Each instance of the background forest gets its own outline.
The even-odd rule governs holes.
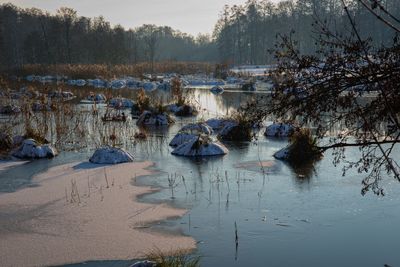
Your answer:
[[[2,69],[18,68],[26,64],[134,64],[142,62],[171,61],[189,61],[220,62],[230,64],[265,64],[274,63],[274,56],[268,51],[274,48],[277,35],[293,33],[293,38],[298,41],[299,51],[305,54],[313,54],[318,48],[315,42],[318,33],[313,32],[313,23],[319,20],[326,23],[333,31],[346,35],[351,31],[349,23],[340,1],[336,0],[296,0],[283,1],[275,4],[268,0],[249,0],[244,5],[225,6],[212,34],[200,34],[195,37],[166,26],[143,25],[134,29],[125,29],[119,25],[113,26],[102,17],[91,18],[79,16],[75,10],[68,8],[60,8],[54,15],[35,8],[22,9],[10,4],[0,5],[0,65]],[[350,13],[354,17],[362,37],[373,37],[373,45],[391,44],[394,32],[373,16],[356,0],[347,1]],[[379,2],[395,16],[400,17],[400,6],[397,0],[384,0]]]

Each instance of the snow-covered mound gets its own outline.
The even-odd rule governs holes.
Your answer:
[[[228,153],[228,149],[220,143],[212,141],[209,137],[200,135],[198,135],[197,138],[191,140],[180,145],[173,150],[172,154],[180,156],[194,157],[211,156],[224,155]]]
[[[55,99],[65,101],[70,100],[74,98],[75,98],[75,96],[72,92],[68,91],[64,91],[60,92],[55,91],[53,92],[48,93],[48,97],[52,99]]]
[[[215,86],[210,89],[211,93],[215,94],[216,95],[221,94],[225,91],[224,90],[222,87],[218,86]]]
[[[51,158],[57,156],[58,153],[55,148],[47,144],[43,145],[39,145],[35,140],[31,139],[27,139],[23,141],[22,145],[15,150],[12,154],[14,156],[18,158]]]
[[[207,125],[208,124],[202,123],[193,123],[195,124],[190,124],[186,125],[180,129],[180,130],[171,141],[169,144],[171,146],[177,146],[197,138],[199,134],[211,135],[213,132],[212,128]]]
[[[287,147],[283,148],[275,153],[274,154],[273,156],[277,159],[282,160],[287,160],[289,156],[289,152],[290,148],[288,145]]]
[[[157,88],[158,90],[162,90],[167,91],[171,89],[171,85],[170,82],[166,81],[162,81],[157,84]]]
[[[185,143],[189,141],[192,141],[193,139],[197,139],[198,135],[186,132],[178,132],[170,142],[169,145],[175,147]]]
[[[14,114],[19,113],[21,112],[21,108],[18,106],[14,105],[10,104],[12,105],[1,106],[0,109],[0,114]]]
[[[206,123],[209,126],[215,131],[218,131],[224,128],[225,126],[233,123],[233,121],[231,120],[223,119],[214,118],[207,120]]]
[[[80,86],[85,86],[86,85],[86,81],[83,79],[78,79],[78,81],[77,79],[75,83],[76,85],[82,87]]]
[[[238,127],[238,123],[233,121],[227,121],[224,125],[222,129],[219,131],[219,135],[222,137],[226,136],[236,127]]]
[[[174,122],[169,116],[167,113],[155,114],[149,111],[144,111],[139,117],[137,121],[137,125],[145,125],[164,126],[169,125],[169,124]]]
[[[273,124],[266,127],[265,136],[272,137],[288,137],[292,135],[295,129],[295,128],[293,125],[285,123],[273,123]]]
[[[156,262],[152,261],[144,260],[145,261],[141,261],[137,262],[130,266],[131,267],[153,267],[157,266]]]
[[[185,105],[187,104],[180,106],[176,112],[174,113],[176,117],[177,116],[193,116],[197,114],[197,111],[195,107],[190,105]]]
[[[197,114],[197,109],[193,106],[185,104],[180,106],[179,106],[175,104],[171,104],[167,106],[167,110],[173,113],[177,116],[183,116],[181,117],[188,116],[193,116]]]
[[[113,89],[122,89],[126,87],[126,82],[123,80],[114,80],[110,82],[110,87]]]
[[[102,88],[106,87],[107,83],[106,81],[99,79],[96,79],[92,80],[88,80],[88,85],[92,86],[96,88]]]
[[[87,99],[89,101],[97,103],[104,103],[107,99],[104,94],[92,94],[88,96]]]
[[[131,154],[123,149],[119,148],[106,146],[106,147],[99,148],[97,149],[89,160],[91,163],[100,164],[116,164],[128,162],[133,162],[134,158]]]
[[[205,123],[192,123],[187,125],[186,125],[181,128],[180,131],[181,132],[200,133],[210,135],[213,133],[213,129],[208,125]]]
[[[134,106],[134,102],[133,101],[129,99],[123,98],[117,97],[119,98],[112,98],[109,103],[110,106],[116,108],[132,108]]]

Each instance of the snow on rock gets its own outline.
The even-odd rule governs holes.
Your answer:
[[[115,108],[132,108],[134,106],[134,102],[132,100],[124,98],[112,98],[109,103],[109,105]]]
[[[171,89],[171,87],[170,83],[166,81],[163,81],[157,84],[157,88],[158,90],[162,90],[166,91]]]
[[[197,112],[196,108],[192,106],[184,104],[185,105],[180,106],[179,105],[174,113],[177,116],[192,116],[196,114]]]
[[[21,112],[21,108],[19,106],[13,105],[8,105],[0,107],[0,114],[14,114],[19,113]]]
[[[171,105],[167,105],[166,107],[169,112],[176,113],[174,112],[178,111],[179,106],[178,106],[175,104],[169,104]]]
[[[213,129],[208,125],[205,123],[193,123],[186,125],[181,128],[180,131],[181,132],[199,133],[203,133],[209,135],[213,133]]]
[[[155,114],[149,111],[144,111],[139,117],[137,121],[137,125],[146,125],[163,126],[170,125],[168,124],[175,122],[167,115],[169,114],[163,113],[159,114]]]
[[[221,94],[225,91],[224,90],[222,87],[218,86],[215,86],[210,89],[211,93],[215,94],[216,95]]]
[[[283,160],[287,160],[289,156],[289,152],[290,148],[289,146],[286,147],[280,150],[273,154],[275,155],[273,155],[276,159]]]
[[[130,266],[131,267],[154,267],[158,265],[153,261],[143,260],[145,261],[141,261],[137,262]]]
[[[27,139],[23,141],[21,146],[16,149],[12,154],[14,156],[18,158],[51,158],[57,156],[58,153],[55,148],[47,144],[43,145],[39,145],[34,139]]]
[[[200,135],[198,135],[197,138],[191,140],[182,144],[175,148],[172,152],[173,155],[192,157],[211,156],[224,155],[228,153],[228,149],[223,145],[221,143],[212,141],[209,137]]]
[[[171,141],[169,144],[171,146],[177,146],[189,141],[198,137],[199,134],[212,135],[213,131],[211,127],[204,123],[194,123],[192,124],[184,125]]]
[[[82,79],[78,79],[78,81],[77,79],[75,83],[76,85],[81,87],[86,85],[86,81]]]
[[[110,82],[110,87],[113,89],[122,89],[126,87],[126,82],[123,80],[114,80]]]
[[[152,91],[156,89],[157,88],[156,83],[152,82],[143,82],[145,83],[141,83],[143,84],[141,85],[144,90],[147,91]]]
[[[264,132],[265,136],[274,137],[288,137],[294,133],[295,128],[293,125],[285,123],[274,123],[271,125],[267,126],[265,133]]]
[[[90,94],[87,98],[88,101],[90,101],[98,103],[104,103],[107,99],[104,94]]]
[[[233,122],[232,120],[223,119],[214,118],[207,120],[206,123],[209,126],[215,131],[218,131],[225,127],[224,126]]]
[[[133,162],[134,158],[131,154],[123,149],[119,148],[106,146],[106,147],[99,148],[97,149],[89,160],[91,163],[100,164],[116,164],[128,162]]]
[[[232,130],[236,127],[238,127],[238,123],[234,121],[226,121],[223,127],[219,132],[219,136],[223,138],[228,135],[229,135]]]
[[[167,105],[166,107],[168,111],[173,113],[177,116],[192,116],[196,114],[197,112],[196,108],[193,106],[185,104],[180,106],[179,106],[176,104],[169,104],[171,105]]]
[[[179,134],[178,132],[170,142],[169,145],[175,147],[185,143],[194,140],[192,139],[197,139],[198,135],[185,132],[180,132]]]

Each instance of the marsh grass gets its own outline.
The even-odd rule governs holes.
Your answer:
[[[200,258],[199,256],[195,256],[189,255],[189,251],[184,250],[180,250],[176,252],[172,253],[164,253],[159,250],[160,249],[156,249],[146,255],[146,258],[153,262],[154,262],[156,267],[199,267],[200,265]]]
[[[166,62],[158,62],[154,63],[144,62],[136,64],[126,65],[87,64],[70,64],[48,65],[25,65],[18,69],[9,70],[8,73],[13,75],[24,76],[35,74],[36,75],[50,75],[57,76],[55,75],[66,76],[74,79],[103,78],[108,79],[117,77],[130,76],[139,77],[145,73],[179,73],[184,74],[211,73],[214,68],[213,64],[198,62],[182,62],[168,61]]]
[[[289,148],[288,161],[291,165],[296,166],[300,166],[304,165],[317,161],[321,159],[323,155],[321,150],[317,147],[316,139],[312,135],[311,131],[308,129],[301,129],[294,132],[292,136],[290,137],[289,142],[290,143]]]

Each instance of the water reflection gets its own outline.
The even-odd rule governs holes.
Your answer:
[[[183,232],[192,236],[198,241],[198,252],[202,257],[202,266],[382,266],[384,262],[400,263],[397,249],[400,245],[396,226],[400,221],[400,191],[397,185],[393,185],[388,198],[378,199],[373,196],[361,197],[360,192],[361,177],[356,173],[342,179],[340,169],[331,164],[332,156],[328,155],[317,163],[295,168],[274,160],[273,154],[287,145],[287,140],[267,139],[260,135],[256,143],[226,143],[230,151],[228,155],[216,158],[191,159],[172,156],[168,143],[184,124],[200,119],[205,119],[234,110],[242,103],[255,95],[236,92],[227,92],[216,96],[203,89],[193,90],[194,98],[208,111],[196,118],[178,119],[172,127],[147,129],[149,136],[147,140],[135,140],[131,138],[138,129],[133,119],[124,124],[116,123],[102,124],[87,120],[89,130],[85,141],[91,148],[80,153],[67,152],[52,160],[37,161],[0,173],[0,192],[8,192],[18,190],[31,184],[31,175],[55,165],[88,159],[93,148],[114,131],[118,134],[119,144],[134,153],[136,160],[152,160],[159,171],[156,175],[138,178],[137,183],[156,186],[165,189],[153,194],[143,196],[141,201],[164,202],[191,209],[182,219],[169,221],[153,227]],[[112,261],[108,262],[96,262],[95,266],[128,266],[129,262]],[[174,189],[174,199],[167,178],[176,175],[177,185]],[[378,253],[370,246],[375,243],[386,244]],[[235,220],[240,244],[235,243]],[[164,93],[160,93],[159,97],[169,97]],[[375,229],[381,229],[378,236]]]

